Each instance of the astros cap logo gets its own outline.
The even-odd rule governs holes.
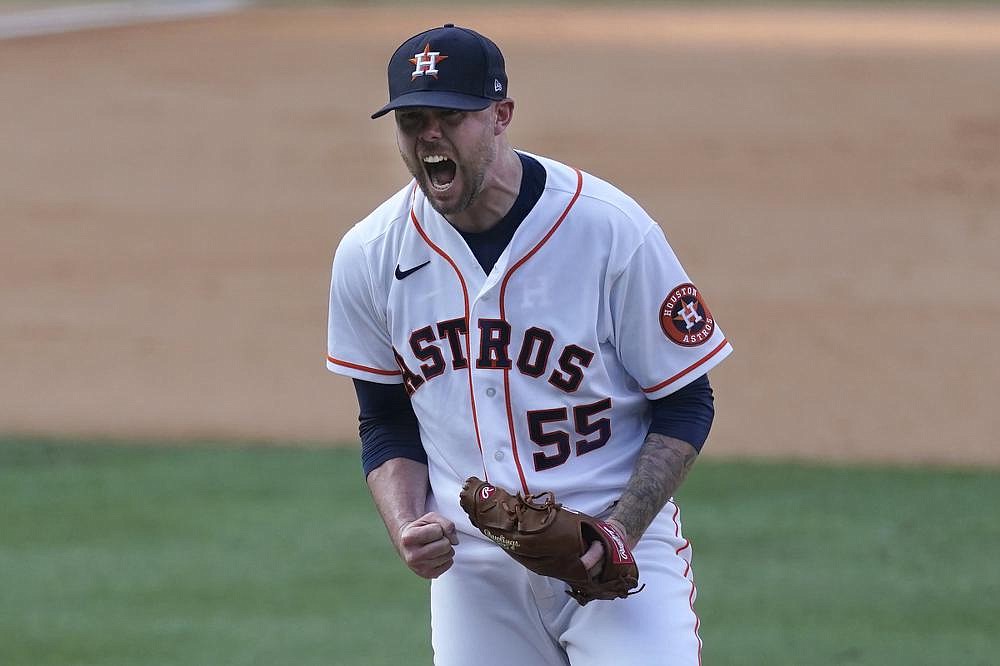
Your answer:
[[[668,338],[677,344],[687,347],[693,347],[707,342],[715,330],[715,322],[710,312],[702,299],[698,290],[693,284],[685,283],[672,290],[663,303],[659,312],[661,328]]]
[[[429,41],[425,46],[423,52],[417,53],[408,61],[415,65],[415,69],[412,73],[411,80],[415,79],[420,76],[429,75],[437,79],[438,75],[437,64],[448,58],[448,56],[436,51],[432,51]]]

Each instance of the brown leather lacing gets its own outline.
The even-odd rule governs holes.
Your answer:
[[[577,600],[581,605],[585,605],[590,601],[597,599],[611,600],[607,597],[603,596],[595,596],[591,591],[581,587],[573,587],[565,591],[567,594]],[[615,598],[626,598],[642,591],[647,585],[643,584],[636,589],[629,591],[627,589],[629,582],[623,577],[619,577],[619,581],[625,589],[620,591],[615,589],[616,594]],[[599,584],[595,583],[595,587],[600,586],[603,593],[607,591],[607,584]]]
[[[515,499],[519,501],[512,509],[505,500],[500,502],[501,508],[514,518],[515,523],[520,531],[525,534],[531,534],[546,530],[556,518],[557,511],[562,505],[555,501],[554,493],[550,491],[523,497],[519,492]],[[523,526],[525,513],[529,510],[546,512],[545,517],[537,527],[528,530]],[[544,503],[537,503],[536,499],[545,498]]]

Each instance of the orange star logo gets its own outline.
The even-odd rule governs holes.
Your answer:
[[[436,51],[431,51],[431,47],[429,41],[422,52],[415,54],[413,58],[409,59],[410,63],[415,65],[415,69],[411,76],[411,80],[415,79],[419,76],[429,75],[437,79],[438,75],[437,65],[449,57]]]

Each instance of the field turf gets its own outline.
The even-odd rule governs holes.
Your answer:
[[[363,483],[356,451],[224,446],[126,446],[0,438],[0,664],[9,665],[332,665],[429,664],[427,584],[409,573],[392,552]],[[693,539],[705,664],[879,664],[996,664],[1000,650],[1000,565],[1000,474],[994,472],[832,467],[705,460],[699,463],[680,496],[688,536]]]

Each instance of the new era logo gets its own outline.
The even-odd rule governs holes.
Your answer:
[[[495,92],[499,92],[502,91],[503,87],[501,83],[498,79],[495,79],[494,84],[495,88]]]

